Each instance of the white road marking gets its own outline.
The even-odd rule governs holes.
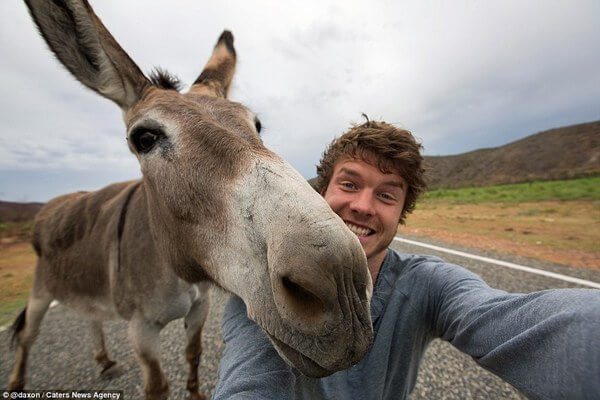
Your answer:
[[[485,262],[505,267],[523,271],[548,277],[581,285],[600,289],[600,283],[598,283],[561,274],[551,272],[517,264],[485,257],[446,248],[403,238],[395,237],[393,240],[439,251]]]

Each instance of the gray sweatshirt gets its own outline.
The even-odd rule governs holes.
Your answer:
[[[447,263],[436,257],[401,254],[389,248],[375,285],[371,308],[375,337],[371,348],[363,360],[351,368],[320,379],[304,377],[281,359],[262,330],[247,317],[245,306],[240,299],[233,297],[226,308],[223,321],[225,347],[219,370],[219,379],[213,399],[405,399],[414,387],[420,362],[428,344],[435,338],[442,338],[473,358],[478,364],[509,382],[529,397],[543,399],[600,399],[600,289],[556,289],[524,294],[513,294],[490,288],[480,277],[461,267]]]

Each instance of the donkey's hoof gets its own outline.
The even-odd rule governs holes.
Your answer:
[[[103,364],[103,368],[101,372],[101,374],[103,374],[112,368],[116,365],[116,362],[112,360],[110,360]]]
[[[151,388],[147,387],[144,388],[145,400],[168,400],[169,396],[169,386],[167,381],[165,380],[162,385],[158,385],[154,384]]]
[[[24,381],[11,382],[9,381],[7,389],[10,392],[19,392],[24,390]]]
[[[164,392],[166,393],[145,393],[145,400],[168,400],[169,397],[168,392]]]
[[[110,363],[107,363],[104,367],[100,373],[100,377],[103,379],[110,380],[117,377],[122,375],[124,371],[123,368],[114,361],[110,361]]]
[[[189,397],[190,400],[206,400],[206,398],[202,393],[196,392],[190,392]]]

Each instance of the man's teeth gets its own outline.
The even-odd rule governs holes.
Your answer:
[[[372,232],[370,229],[366,228],[359,227],[355,225],[347,223],[348,228],[354,233],[359,236],[367,236]]]

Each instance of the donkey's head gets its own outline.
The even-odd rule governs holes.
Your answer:
[[[226,96],[234,73],[236,57],[231,33],[226,31],[221,35],[205,68],[187,93],[182,94],[167,74],[159,73],[149,80],[118,44],[84,0],[29,0],[27,5],[46,42],[61,62],[80,82],[117,104],[123,111],[129,147],[140,161],[152,235],[162,259],[182,278],[191,282],[208,279],[243,298],[251,317],[266,331],[281,355],[308,376],[324,376],[358,362],[368,348],[372,335],[369,307],[371,284],[364,254],[357,239],[321,198],[291,166],[264,147],[258,133],[260,124],[252,112],[242,105],[227,100]]]

